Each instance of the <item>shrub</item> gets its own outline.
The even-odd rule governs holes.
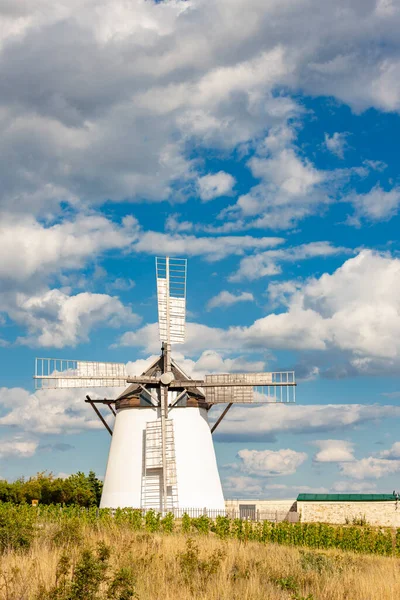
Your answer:
[[[161,525],[163,532],[167,533],[169,534],[173,532],[175,523],[174,522],[174,517],[173,513],[169,512],[161,520]]]
[[[185,533],[189,533],[191,529],[191,520],[188,514],[186,513],[184,513],[182,517],[181,528],[182,532]]]
[[[10,504],[0,504],[0,554],[6,550],[26,550],[30,547],[35,535],[34,523],[36,515],[30,506],[25,506],[20,507]]]
[[[135,591],[135,578],[132,569],[128,567],[123,567],[118,570],[109,584],[106,597],[111,600],[130,600],[138,597]]]
[[[53,541],[57,546],[70,545],[78,545],[83,542],[82,521],[77,517],[72,517],[72,518],[61,523],[61,524],[56,532],[53,536]]]
[[[145,519],[145,529],[148,531],[153,533],[159,531],[160,527],[160,513],[157,513],[153,510],[149,510],[146,512]]]
[[[192,519],[191,522],[192,526],[196,529],[198,533],[203,534],[208,534],[210,530],[210,520],[207,516],[203,515],[199,517]]]

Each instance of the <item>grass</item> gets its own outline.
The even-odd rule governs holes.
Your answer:
[[[273,543],[263,543],[229,538],[223,539],[212,533],[204,535],[201,530],[197,533],[136,531],[132,528],[111,523],[82,523],[73,519],[72,524],[51,522],[41,524],[29,547],[16,545],[13,550],[5,548],[0,557],[0,600],[128,600],[132,598],[141,600],[393,600],[400,595],[400,559],[393,557],[372,556],[339,551],[283,546]]]

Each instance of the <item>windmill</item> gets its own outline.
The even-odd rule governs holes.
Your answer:
[[[187,260],[178,258],[156,257],[156,272],[160,339],[162,343],[161,356],[155,360],[140,377],[129,374],[124,363],[117,363],[41,358],[36,359],[34,380],[37,389],[84,388],[129,386],[116,399],[96,399],[86,396],[86,400],[92,407],[112,437],[100,507],[116,507],[154,508],[163,512],[184,507],[224,510],[224,499],[216,462],[212,436],[232,405],[272,402],[295,402],[295,376],[293,371],[253,373],[211,374],[199,380],[191,379],[171,357],[171,344],[184,343],[185,328]],[[227,405],[211,429],[208,420],[208,410],[217,403]],[[107,405],[115,417],[113,430],[109,425],[97,405]]]

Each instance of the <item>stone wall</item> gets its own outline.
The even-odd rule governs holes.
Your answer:
[[[382,526],[400,527],[400,502],[392,501],[358,502],[316,502],[309,501],[305,502],[297,501],[297,510],[300,514],[300,518],[302,522],[319,522],[337,524],[345,524],[346,521],[352,523],[353,519],[365,518],[368,524]]]

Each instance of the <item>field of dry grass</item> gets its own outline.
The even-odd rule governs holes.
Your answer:
[[[0,600],[85,600],[106,599],[127,600],[132,597],[141,600],[353,600],[397,600],[400,594],[400,559],[389,557],[377,557],[334,551],[320,551],[253,542],[244,543],[237,540],[221,540],[214,536],[150,533],[118,528],[107,528],[86,526],[76,529],[70,526],[62,531],[53,524],[36,537],[26,552],[6,551],[0,558]],[[92,549],[92,553],[84,553],[85,548]]]

